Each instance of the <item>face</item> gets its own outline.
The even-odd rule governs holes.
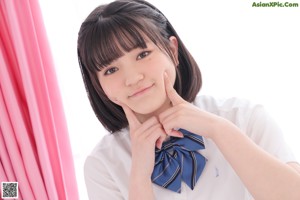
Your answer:
[[[176,58],[175,64],[170,57],[153,43],[151,42],[147,42],[147,49],[136,48],[129,52],[125,52],[124,56],[121,57],[114,61],[108,66],[102,69],[97,75],[101,86],[110,100],[120,105],[120,103],[125,104],[135,112],[138,118],[139,118],[143,121],[152,116],[158,114],[170,106],[170,102],[166,95],[164,80],[164,73],[167,73],[170,80],[174,83],[176,76],[175,65],[178,65],[177,54],[177,39],[174,37],[170,37],[171,50]]]

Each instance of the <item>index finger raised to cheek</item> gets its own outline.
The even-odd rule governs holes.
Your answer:
[[[178,95],[178,94],[175,89],[174,89],[172,84],[166,72],[164,74],[164,80],[166,93],[173,105],[173,106],[176,105],[180,104],[180,103],[184,102],[184,101],[180,95]]]
[[[126,116],[126,118],[127,118],[130,129],[133,129],[134,130],[138,128],[141,124],[137,118],[134,113],[128,106],[124,104],[120,104],[122,107]]]

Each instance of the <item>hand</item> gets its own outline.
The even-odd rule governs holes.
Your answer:
[[[165,139],[167,135],[166,134],[157,118],[153,117],[142,123],[139,122],[134,113],[128,106],[121,104],[122,107],[126,115],[129,125],[130,135],[131,139],[132,157],[132,172],[134,172],[136,176],[143,177],[151,177],[154,165],[155,159],[155,146],[158,146],[158,148],[161,148],[162,143]]]
[[[214,131],[214,127],[219,121],[220,117],[202,110],[190,103],[185,101],[176,91],[169,80],[169,79],[166,73],[164,76],[165,87],[166,93],[172,104],[172,107],[163,112],[159,116],[159,120],[162,125],[165,131],[169,135],[174,135],[178,134],[176,130],[179,128],[185,129],[191,132],[208,138],[211,137]]]

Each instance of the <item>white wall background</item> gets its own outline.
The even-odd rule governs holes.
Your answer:
[[[252,8],[253,1],[230,0],[198,1],[187,0],[183,1],[164,0],[149,0],[163,11],[177,30],[181,38],[199,63],[203,76],[204,85],[200,93],[221,97],[230,97],[235,96],[248,99],[254,102],[263,104],[280,125],[285,132],[286,140],[295,153],[296,157],[300,161],[300,129],[299,125],[300,101],[299,89],[300,83],[300,29],[299,25],[300,15],[300,8]],[[92,149],[105,133],[95,116],[90,106],[86,95],[77,61],[76,49],[77,35],[80,25],[87,15],[98,5],[107,2],[102,0],[40,0],[41,7],[49,39],[57,69],[57,74],[62,94],[74,157],[78,183],[81,199],[87,199],[83,176],[83,163],[86,156]]]

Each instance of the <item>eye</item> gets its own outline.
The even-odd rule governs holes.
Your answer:
[[[143,59],[144,58],[150,54],[150,51],[144,51],[142,52],[137,56],[137,60]]]
[[[114,73],[119,70],[117,67],[112,67],[108,68],[106,71],[105,69],[104,75],[110,75]]]

